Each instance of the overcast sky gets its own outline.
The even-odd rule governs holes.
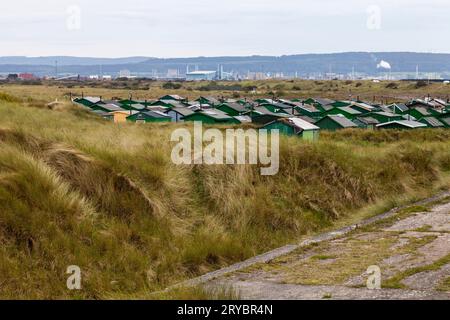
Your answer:
[[[142,56],[163,57],[217,56],[224,55],[277,55],[303,53],[322,53],[352,51],[409,51],[450,53],[450,0],[229,0],[223,1],[209,0],[41,0],[16,0],[0,2],[0,56],[11,55],[37,56],[46,55],[61,55],[107,57]]]

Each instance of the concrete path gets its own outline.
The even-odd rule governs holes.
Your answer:
[[[406,207],[397,208],[358,224],[320,235],[296,244],[288,245],[248,260],[185,282],[176,286],[186,286],[203,285],[211,290],[227,288],[231,288],[236,291],[242,299],[413,299],[450,299],[450,194],[448,192]],[[369,278],[373,280],[377,274],[368,274],[370,266],[379,268],[381,288],[372,290],[367,288]]]
[[[203,283],[211,290],[217,288],[233,288],[242,299],[419,299],[450,299],[450,199],[447,193],[438,197],[421,202],[407,208],[397,209],[354,226],[322,235],[296,245],[286,246],[263,255],[190,281],[189,285]],[[375,273],[368,274],[370,265],[380,271],[380,289],[368,290],[367,283],[370,278],[376,288]]]

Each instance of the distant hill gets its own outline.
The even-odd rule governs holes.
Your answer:
[[[361,52],[350,52],[346,53],[318,54],[287,55],[278,57],[272,56],[215,57],[175,58],[168,59],[136,57],[112,59],[104,58],[52,57],[27,58],[23,57],[0,57],[0,73],[15,72],[30,72],[40,75],[52,75],[55,71],[55,61],[58,60],[58,72],[85,75],[102,73],[116,74],[123,69],[127,69],[134,73],[167,72],[168,69],[177,69],[183,74],[189,65],[192,71],[195,67],[201,70],[216,70],[219,64],[223,65],[225,71],[234,71],[243,74],[249,72],[282,72],[286,74],[298,73],[300,75],[315,73],[324,73],[330,71],[334,73],[350,73],[354,67],[355,72],[369,74],[376,74],[387,71],[378,67],[381,61],[386,61],[392,66],[391,72],[415,72],[417,65],[421,72],[435,72],[439,73],[450,72],[450,54],[398,52],[381,52],[377,53]]]
[[[57,61],[59,66],[69,66],[73,65],[82,66],[107,65],[124,64],[133,63],[137,63],[145,61],[149,59],[148,57],[137,57],[115,58],[99,58],[81,57],[59,56],[37,57],[13,56],[7,56],[3,57],[0,57],[0,65],[27,65],[36,66],[55,65],[55,61]]]

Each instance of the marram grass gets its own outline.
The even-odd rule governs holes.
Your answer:
[[[387,208],[403,200],[430,194],[439,187],[448,187],[448,174],[450,170],[450,130],[423,130],[407,132],[368,132],[351,130],[337,133],[323,133],[320,142],[311,144],[292,138],[281,138],[280,173],[272,177],[261,177],[258,168],[250,166],[176,166],[170,161],[171,146],[169,139],[174,126],[170,124],[141,126],[132,124],[116,125],[99,119],[71,105],[64,105],[56,110],[36,107],[34,101],[23,103],[8,95],[0,100],[0,298],[36,299],[71,299],[152,298],[151,293],[183,280],[208,272],[285,244],[297,241],[300,237],[370,214],[366,208]],[[82,291],[69,291],[66,286],[68,265],[78,265],[82,271]],[[205,298],[204,291],[194,289],[163,298]]]

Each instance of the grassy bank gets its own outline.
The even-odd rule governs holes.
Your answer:
[[[403,132],[375,132],[353,131],[323,134],[320,142],[312,145],[293,138],[281,138],[280,173],[272,177],[262,177],[255,166],[176,166],[170,161],[171,147],[169,139],[174,126],[170,124],[141,126],[129,124],[116,126],[69,105],[52,110],[33,100],[23,101],[9,95],[0,95],[0,298],[147,298],[150,293],[182,280],[213,270],[295,240],[303,235],[327,228],[358,215],[370,206],[394,204],[409,198],[425,196],[440,186],[447,186],[450,169],[450,130],[430,130]],[[80,265],[83,277],[81,291],[69,291],[66,287],[66,268],[70,265]]]

